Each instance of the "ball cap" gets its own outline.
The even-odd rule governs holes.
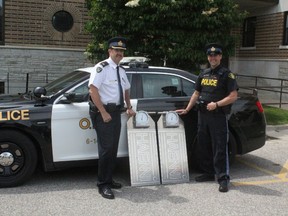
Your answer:
[[[205,47],[205,49],[206,55],[221,54],[222,54],[222,49],[223,49],[222,45],[221,45],[217,43],[209,43],[211,44],[207,44]]]
[[[110,39],[109,40],[108,42],[109,48],[117,49],[126,50],[126,39],[123,37],[114,37]]]

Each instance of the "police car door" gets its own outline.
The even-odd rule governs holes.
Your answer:
[[[60,96],[55,102],[52,109],[52,121],[51,125],[52,137],[53,162],[82,160],[97,159],[98,155],[97,138],[96,133],[92,126],[91,120],[89,114],[89,106],[87,101],[88,91],[88,81],[84,81],[66,93],[74,93],[78,99],[78,101],[68,101],[65,95]],[[128,155],[126,123],[128,119],[126,114],[122,113],[122,127],[118,152],[118,156],[126,156]],[[81,102],[81,97],[84,98]]]

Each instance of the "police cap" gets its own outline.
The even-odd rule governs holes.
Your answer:
[[[122,37],[114,37],[110,39],[109,40],[108,42],[109,48],[117,49],[126,50],[126,39]]]
[[[212,54],[216,55],[214,54],[218,55],[216,54],[222,54],[222,49],[223,49],[222,45],[215,43],[209,43],[211,44],[207,44],[205,47],[206,56],[207,55],[214,55]]]

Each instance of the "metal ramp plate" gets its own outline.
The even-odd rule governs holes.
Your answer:
[[[129,159],[130,171],[131,185],[134,186],[160,185],[160,179],[159,162],[157,144],[156,132],[155,123],[149,115],[149,128],[134,128],[135,122],[135,118],[130,118],[127,123],[128,143]]]
[[[161,115],[161,116],[157,123],[158,129],[159,148],[160,156],[161,178],[163,184],[178,183],[182,183],[189,182],[189,170],[188,165],[186,143],[184,125],[183,121],[179,117],[179,127],[174,127],[168,128],[164,127],[164,116],[166,115]]]

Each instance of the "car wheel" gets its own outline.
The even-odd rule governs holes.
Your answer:
[[[35,170],[37,163],[37,152],[31,140],[26,136],[19,132],[15,131],[2,131],[0,135],[0,187],[10,187],[19,185],[23,183],[32,176]]]

